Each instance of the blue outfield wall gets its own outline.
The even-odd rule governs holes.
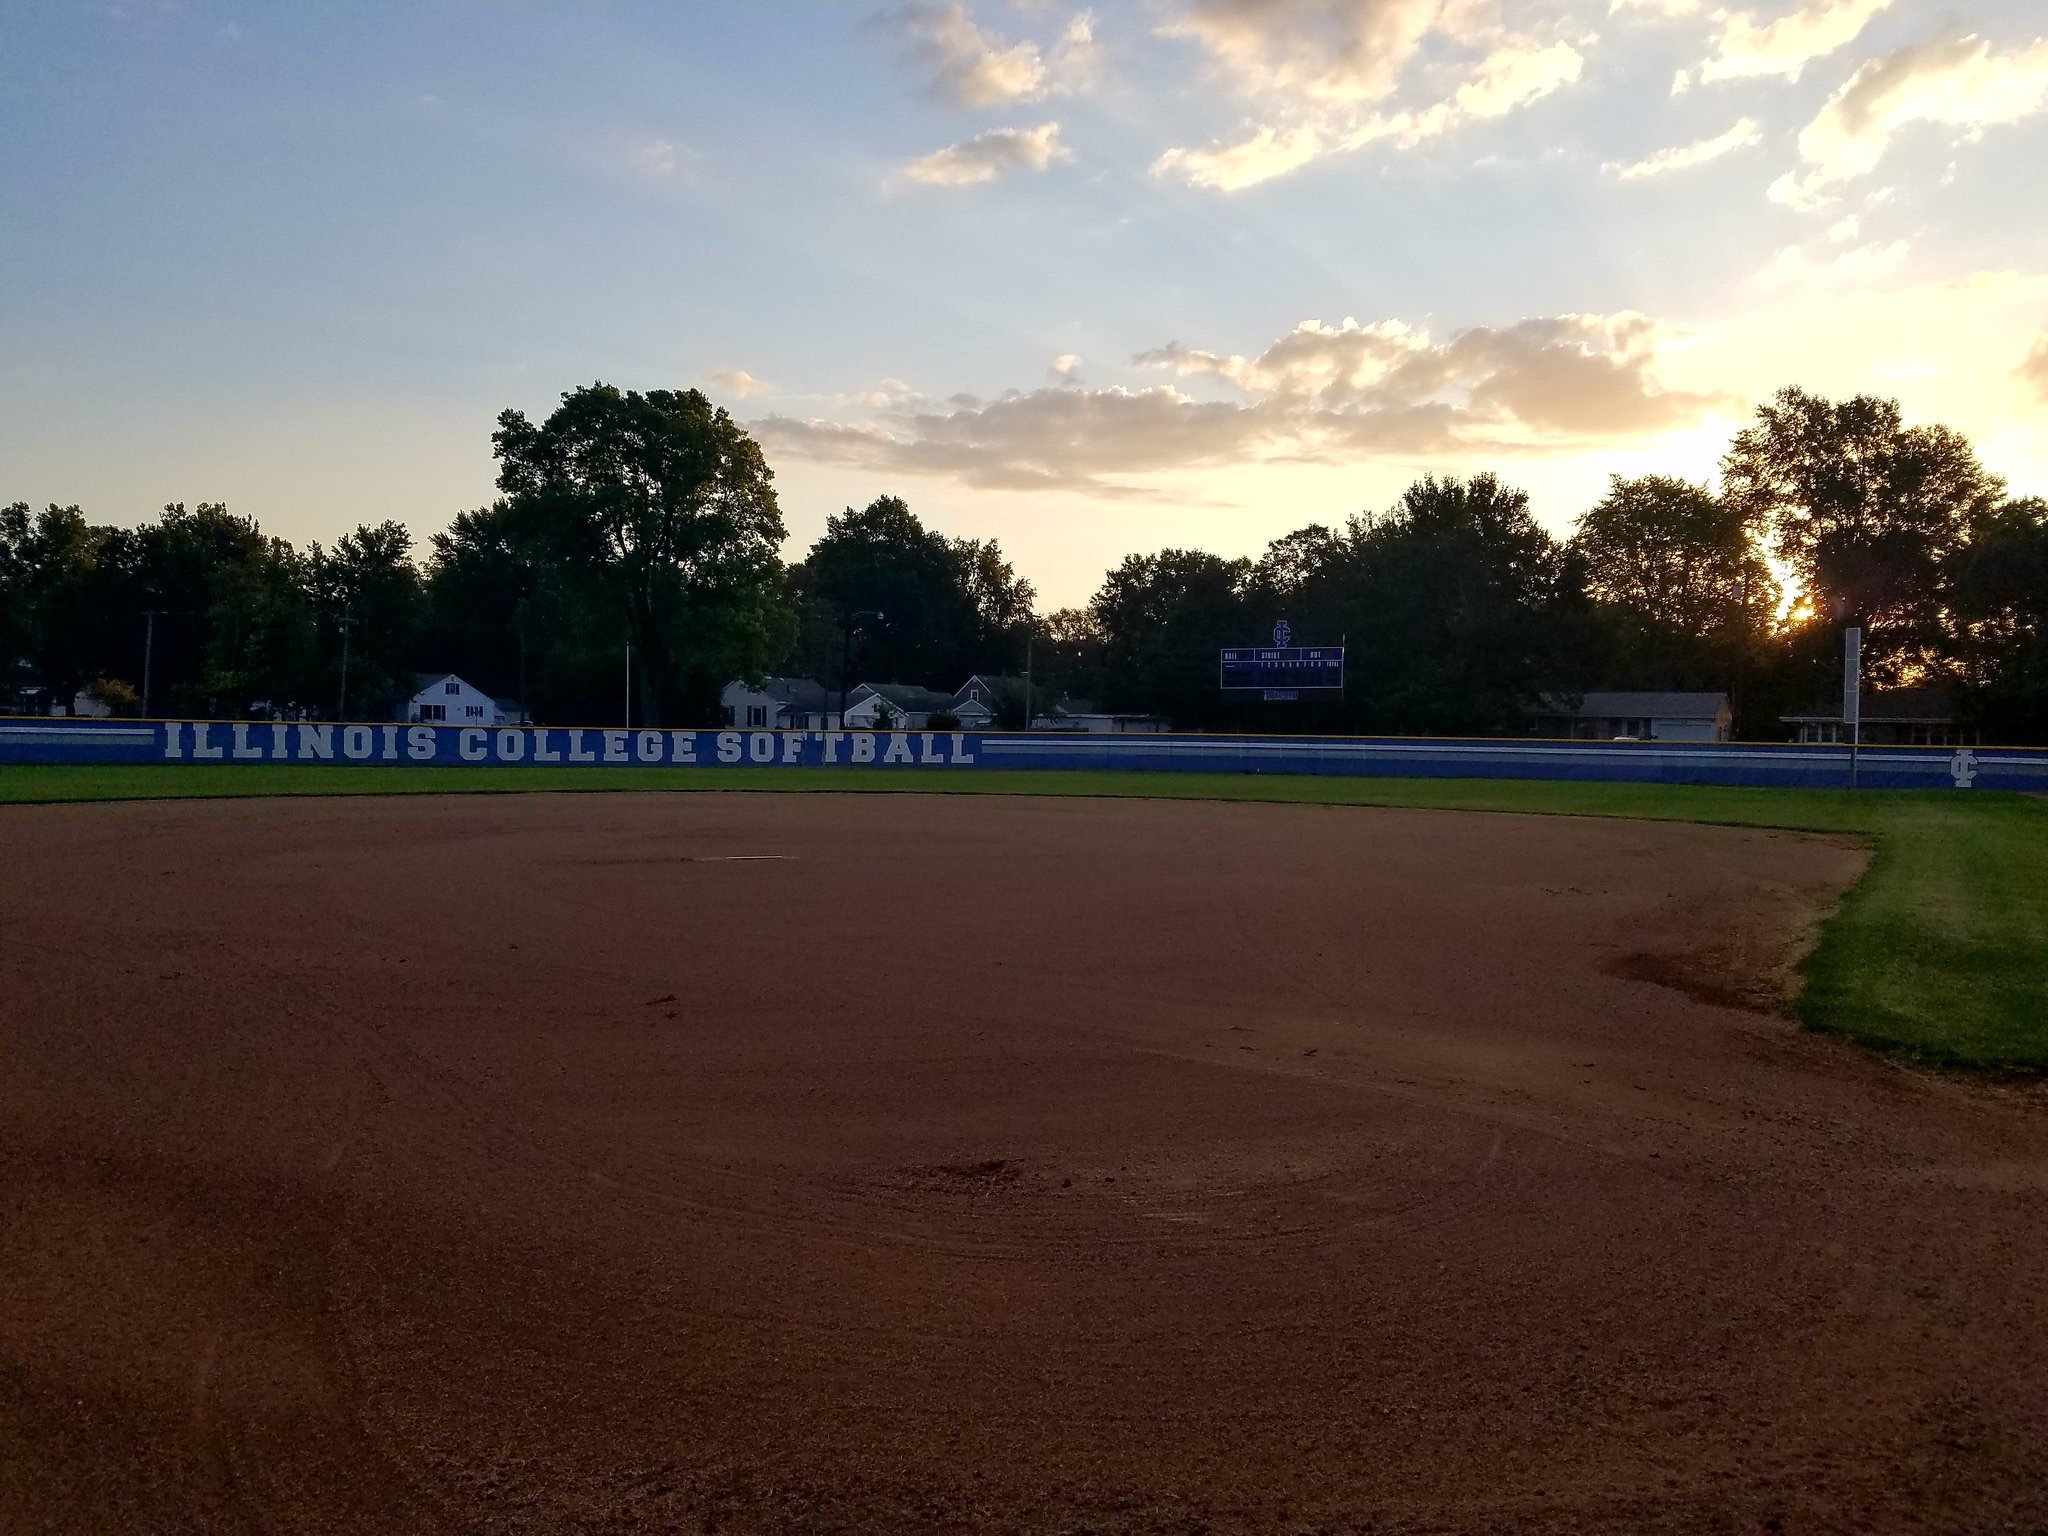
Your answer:
[[[694,730],[44,719],[0,720],[0,763],[112,764],[277,762],[374,765],[646,767],[876,766],[955,771],[984,769],[1103,770],[1544,779],[1794,787],[1844,787],[1850,779],[1847,747],[1814,745],[1637,743],[1284,736],[1001,734],[946,732]],[[2048,790],[2048,749],[1862,748],[1857,781],[1867,788]]]

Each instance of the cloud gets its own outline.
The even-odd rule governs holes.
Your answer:
[[[1479,1],[1450,5],[1443,0],[1199,0],[1161,32],[1196,42],[1227,87],[1267,108],[1232,139],[1171,148],[1154,160],[1152,172],[1208,189],[1235,191],[1289,173],[1320,158],[1386,142],[1405,149],[1439,137],[1465,124],[1503,116],[1580,79],[1584,58],[1569,42],[1509,34],[1487,19],[1492,9]],[[1420,78],[1406,107],[1395,102],[1413,75]]]
[[[1739,150],[1759,144],[1762,140],[1761,128],[1752,118],[1742,118],[1722,134],[1686,145],[1669,147],[1659,151],[1642,160],[1630,163],[1609,163],[1603,168],[1623,181],[1646,179],[1696,167]]]
[[[1484,57],[1473,77],[1458,89],[1453,99],[1457,112],[1467,119],[1495,119],[1580,79],[1584,59],[1571,45],[1560,41],[1544,47],[1517,40]]]
[[[974,108],[1041,99],[1050,91],[1079,89],[1092,81],[1100,62],[1091,13],[1083,12],[1071,17],[1048,57],[1034,41],[1011,42],[977,25],[966,5],[955,0],[947,4],[911,4],[883,19],[906,36],[908,60],[926,74],[927,89],[937,98],[959,107]]]
[[[1918,122],[1960,129],[1962,140],[1971,140],[1994,126],[2012,124],[2048,108],[2048,39],[1999,55],[1986,39],[1950,29],[1861,65],[1800,133],[1798,145],[1805,173],[1789,173],[1769,189],[1773,200],[1807,210],[1826,203],[1831,188],[1877,170],[1898,130]]]
[[[656,138],[636,147],[634,151],[634,161],[644,174],[662,177],[673,175],[678,168],[680,148],[674,141],[664,138]]]
[[[725,393],[743,399],[757,394],[773,392],[774,386],[753,376],[744,370],[721,370],[710,373],[706,378]]]
[[[2017,371],[2018,376],[2032,386],[2042,400],[2048,403],[2048,332],[2044,332],[2037,340]]]
[[[917,4],[904,7],[891,18],[908,36],[910,58],[927,72],[931,93],[957,106],[977,108],[1013,101],[1035,99],[1045,93],[1048,71],[1035,43],[1012,44],[978,27],[964,3],[944,5]]]
[[[1055,161],[1072,158],[1070,152],[1058,142],[1059,125],[1050,121],[1034,129],[993,129],[909,163],[904,172],[912,180],[927,186],[956,187],[985,183],[1016,170],[1043,172]]]
[[[1205,149],[1171,148],[1156,159],[1150,169],[1155,176],[1177,175],[1194,186],[1234,192],[1301,168],[1324,152],[1324,141],[1314,128],[1305,126],[1284,130],[1263,126],[1236,144],[1213,143]]]
[[[1181,17],[1161,29],[1162,35],[1192,40],[1208,54],[1212,63],[1238,90],[1255,95],[1296,95],[1322,103],[1376,103],[1392,94],[1403,72],[1441,17],[1441,0],[1196,0]]]
[[[893,377],[884,377],[868,389],[851,397],[859,404],[878,410],[898,409],[924,398],[908,383]]]
[[[1866,284],[1894,280],[1911,252],[1907,241],[1858,246],[1816,256],[1804,245],[1781,248],[1760,275],[1765,282],[1780,284],[1799,283],[1822,277],[1832,284]]]
[[[773,416],[750,426],[765,444],[795,456],[875,471],[946,476],[981,488],[1066,490],[1113,496],[1151,495],[1145,476],[1209,466],[1285,461],[1342,464],[1385,453],[1427,460],[1478,450],[1506,453],[1563,452],[1598,441],[1652,434],[1691,424],[1726,402],[1660,386],[1654,369],[1670,334],[1645,316],[1560,315],[1460,331],[1441,341],[1398,321],[1303,324],[1252,358],[1169,345],[1140,354],[1134,362],[1229,387],[1231,398],[1205,400],[1174,383],[1141,388],[1048,387],[948,409],[903,409],[860,424]]]
[[[1796,81],[1808,63],[1832,53],[1852,42],[1876,15],[1890,6],[1892,0],[1805,0],[1795,11],[1767,23],[1759,22],[1754,11],[1731,12],[1720,16],[1720,30],[1714,41],[1715,53],[1702,62],[1699,72],[1702,81],[1777,75]]]
[[[1632,12],[1644,12],[1658,18],[1667,19],[1691,15],[1702,9],[1702,0],[1611,0],[1609,14],[1614,15]]]
[[[1080,382],[1078,370],[1083,360],[1076,354],[1066,353],[1057,357],[1048,371],[1051,378],[1058,382],[1076,384]]]
[[[1101,51],[1094,35],[1094,18],[1091,12],[1082,12],[1069,20],[1054,48],[1049,66],[1055,89],[1068,93],[1078,93],[1094,85],[1101,72]]]

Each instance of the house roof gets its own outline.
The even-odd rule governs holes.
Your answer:
[[[1863,691],[1860,702],[1861,720],[1865,723],[1909,723],[1950,724],[1956,719],[1955,700],[1947,689],[1939,687],[1913,687],[1900,689]],[[1787,714],[1780,717],[1785,723],[1838,723],[1843,719],[1839,701],[1831,701],[1808,712]]]
[[[955,696],[914,685],[886,684],[862,684],[862,695],[878,695],[895,709],[907,712],[928,713],[951,706]]]
[[[809,713],[824,713],[830,710],[830,694],[824,685],[812,679],[802,678],[772,677],[767,680],[763,692],[787,708]]]
[[[1726,692],[1595,691],[1582,694],[1575,708],[1565,697],[1545,693],[1538,700],[1537,714],[1580,719],[1619,718],[1680,719],[1716,720],[1729,706]]]
[[[957,702],[967,702],[973,690],[978,684],[991,701],[1010,696],[1022,696],[1025,681],[1020,677],[975,674],[964,683],[950,696]]]

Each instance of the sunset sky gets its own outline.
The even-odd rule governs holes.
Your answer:
[[[1776,387],[1895,395],[1911,417],[1959,426],[2019,493],[2048,490],[2048,4],[2019,0],[1171,0],[1080,9],[1046,0],[942,4],[9,4],[0,5],[0,501],[77,502],[95,519],[131,523],[168,501],[222,501],[298,542],[395,516],[422,538],[493,494],[488,434],[504,406],[541,414],[577,383],[705,388],[764,442],[798,558],[832,511],[893,491],[945,532],[998,537],[1049,608],[1083,600],[1120,556],[1176,544],[1247,554],[1294,527],[1385,507],[1415,475],[1491,468],[1531,490],[1539,517],[1562,533],[1615,472],[1709,476],[1730,433]]]

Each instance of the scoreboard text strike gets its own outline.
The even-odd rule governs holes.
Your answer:
[[[1220,680],[1221,689],[1290,693],[1306,690],[1338,690],[1343,688],[1344,646],[1305,647],[1270,647],[1224,648],[1221,653]]]

